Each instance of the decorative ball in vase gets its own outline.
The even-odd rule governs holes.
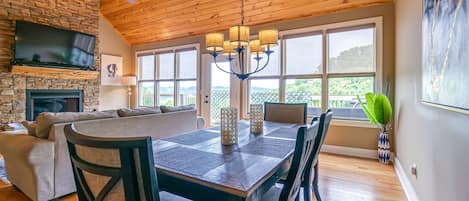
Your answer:
[[[392,118],[392,107],[389,100],[387,96],[383,94],[378,94],[368,93],[365,95],[366,101],[364,104],[359,96],[356,96],[364,112],[372,124],[376,125],[380,128],[380,132],[378,140],[378,158],[380,163],[384,164],[388,164],[391,158],[390,155],[390,143],[389,136],[390,122]]]

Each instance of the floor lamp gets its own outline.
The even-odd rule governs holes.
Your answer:
[[[136,76],[123,76],[121,79],[121,84],[127,86],[128,86],[128,108],[131,108],[131,101],[132,89],[131,87],[136,85]]]

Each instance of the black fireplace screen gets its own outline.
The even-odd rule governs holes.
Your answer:
[[[83,112],[83,91],[79,90],[26,90],[26,120],[31,121],[35,120],[38,115],[43,112]]]

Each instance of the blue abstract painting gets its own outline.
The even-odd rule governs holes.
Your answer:
[[[431,103],[441,106],[450,107],[465,111],[469,111],[469,26],[469,0],[424,0],[424,9],[422,37],[423,47],[422,92],[422,98],[424,102]]]

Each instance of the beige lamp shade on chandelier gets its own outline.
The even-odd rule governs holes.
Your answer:
[[[262,71],[269,64],[270,56],[273,52],[271,48],[277,46],[278,42],[278,30],[274,29],[260,30],[258,40],[250,40],[250,28],[244,25],[244,0],[241,0],[241,24],[231,27],[228,31],[228,40],[225,40],[224,33],[210,33],[205,35],[206,44],[206,48],[210,53],[214,59],[215,65],[222,71],[236,76],[242,80],[246,79],[253,74]],[[235,72],[232,67],[230,67],[230,71],[224,70],[218,66],[216,58],[221,54],[226,55],[231,66],[232,62],[235,58],[232,57],[237,55],[239,70]],[[249,70],[247,66],[244,66],[251,62],[245,62],[244,54],[248,51],[255,56],[253,59],[257,61],[257,65],[251,66]],[[262,60],[264,54],[268,56],[264,65],[260,67],[260,60]]]

